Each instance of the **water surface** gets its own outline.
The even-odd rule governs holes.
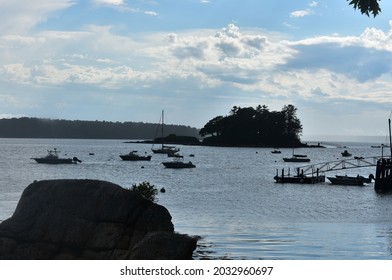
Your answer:
[[[0,205],[0,221],[10,217],[25,187],[35,180],[67,178],[96,179],[111,181],[125,187],[145,181],[152,183],[159,189],[165,187],[166,193],[158,193],[158,203],[166,207],[171,214],[176,231],[202,237],[194,258],[229,259],[282,259],[286,260],[301,259],[391,259],[392,237],[392,196],[376,194],[372,184],[363,187],[349,186],[335,186],[325,183],[312,185],[276,184],[273,178],[277,171],[283,168],[292,170],[302,164],[284,163],[281,158],[291,156],[292,149],[282,149],[282,154],[272,154],[269,148],[228,148],[179,146],[186,161],[191,160],[197,167],[193,169],[175,170],[163,168],[162,161],[170,160],[166,156],[154,154],[150,162],[128,162],[120,160],[119,155],[134,150],[152,155],[150,145],[125,143],[121,140],[94,140],[0,139]],[[345,148],[325,148],[297,149],[296,153],[309,155],[312,163],[340,160],[343,149],[349,150],[354,156],[380,156],[382,150],[371,148],[371,144],[351,143]],[[84,163],[72,165],[48,165],[35,163],[32,157],[45,155],[47,150],[55,147],[70,157],[77,156]],[[328,174],[364,175],[375,174],[375,166],[358,169],[349,169]]]

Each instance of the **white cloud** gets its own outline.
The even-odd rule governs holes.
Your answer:
[[[44,22],[50,17],[54,15],[55,13],[70,7],[75,4],[73,0],[38,0],[30,5],[26,4],[26,1],[20,0],[15,0],[13,1],[2,1],[0,12],[1,23],[0,28],[0,35],[9,34],[25,34],[39,23]]]
[[[144,13],[148,15],[155,16],[159,15],[158,14],[157,12],[153,11],[145,11]]]
[[[25,115],[21,115],[5,114],[0,114],[0,119],[4,119],[17,118],[25,117]],[[1,100],[1,96],[0,98]]]
[[[93,5],[97,7],[107,7],[115,10],[121,12],[130,13],[143,14],[151,16],[156,16],[159,14],[155,11],[149,10],[144,10],[140,8],[136,8],[129,4],[123,0],[92,0]]]
[[[195,30],[165,33],[149,33],[133,39],[132,34],[118,35],[112,26],[88,25],[77,31],[55,31],[33,32],[26,34],[4,34],[0,40],[0,98],[7,104],[13,104],[13,99],[4,93],[4,84],[21,85],[48,91],[59,88],[65,91],[69,88],[78,89],[75,94],[83,95],[87,92],[125,92],[132,96],[148,96],[148,100],[162,101],[160,94],[178,93],[174,98],[180,99],[184,96],[220,97],[227,102],[235,102],[242,96],[250,106],[257,103],[280,104],[286,101],[311,102],[315,104],[328,100],[354,102],[376,102],[380,104],[390,104],[391,97],[392,49],[392,33],[373,28],[365,29],[360,36],[320,36],[298,41],[291,41],[281,35],[277,36],[260,29],[242,29],[234,24],[230,24],[220,30]],[[112,95],[113,103],[117,96]]]
[[[20,63],[15,63],[13,64],[8,64],[3,66],[0,70],[1,75],[3,75],[6,79],[10,81],[25,82],[31,79],[31,68],[27,67]]]
[[[307,16],[311,14],[311,11],[309,10],[297,10],[299,11],[294,11],[290,13],[290,17],[295,17],[295,18],[299,17],[303,17]]]
[[[292,80],[297,85],[299,94],[309,94],[313,87],[308,86],[306,80],[309,79],[309,85],[315,81],[310,76],[315,74],[323,76],[322,81],[331,81],[320,87],[324,92],[335,94],[334,88],[345,87],[344,82],[332,86],[331,78],[334,73],[342,79],[345,75],[350,79],[366,82],[391,73],[388,57],[392,45],[391,35],[375,29],[365,30],[361,36],[351,37],[324,36],[298,41],[277,40],[259,30],[241,31],[237,25],[230,24],[218,32],[209,31],[198,32],[159,34],[136,41],[129,37],[112,34],[111,26],[89,26],[79,32],[45,32],[32,36],[4,36],[0,38],[0,47],[7,50],[7,56],[0,54],[0,58],[3,62],[1,80],[9,79],[40,84],[75,83],[117,88],[125,86],[148,83],[148,78],[152,82],[188,78],[197,79],[200,86],[214,86],[229,84],[247,91],[253,91],[263,87],[267,92],[277,91],[272,89],[278,85],[282,94],[288,94],[293,87]],[[306,79],[299,83],[297,74],[299,70]],[[35,50],[36,55],[30,56],[31,50]]]
[[[110,5],[119,6],[124,4],[124,1],[122,0],[93,0],[93,4],[94,3],[98,5]]]
[[[313,14],[314,14],[314,7],[315,9],[318,5],[318,2],[314,1],[313,1],[309,3],[309,7],[311,7],[311,9],[297,10],[290,13],[290,17],[294,18],[298,18],[307,16]]]

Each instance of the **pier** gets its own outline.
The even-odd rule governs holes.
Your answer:
[[[375,157],[371,157],[347,159],[313,164],[297,167],[301,170],[304,175],[311,175],[317,172],[321,172],[320,173],[339,170],[358,168],[366,167],[377,166],[377,162],[382,158],[376,156]]]
[[[390,193],[392,190],[392,139],[391,124],[391,120],[392,112],[389,119],[388,118],[389,132],[389,137],[390,157],[388,158],[382,158],[377,161],[375,184],[374,188],[377,193]]]
[[[375,185],[374,187],[376,192],[380,193],[384,193],[391,192],[392,190],[392,160],[390,159],[380,159],[377,163],[376,173],[375,180]]]
[[[365,157],[367,158],[346,159],[334,161],[306,165],[294,168],[295,172],[295,175],[291,176],[289,167],[287,175],[284,169],[281,170],[281,174],[279,176],[279,171],[278,169],[276,175],[274,178],[277,183],[289,183],[312,184],[325,182],[325,175],[319,175],[326,172],[349,169],[367,167],[376,166],[380,162],[387,162],[386,160],[382,160],[381,157]],[[382,170],[387,170],[382,172],[380,171],[378,176],[383,178],[388,176],[388,175],[392,174],[392,162],[388,160],[389,164],[388,168]],[[377,173],[376,176],[377,179]]]
[[[283,169],[282,168],[281,175],[278,174],[278,169],[276,176],[273,178],[275,179],[277,183],[293,183],[308,184],[312,184],[325,182],[325,177],[324,175],[320,175],[317,171],[315,175],[309,176],[304,175],[302,171],[299,169],[297,169],[297,173],[295,176],[291,176],[290,173],[290,168],[288,174],[285,174],[285,170]]]
[[[325,176],[319,174],[332,171],[375,166],[376,168],[376,175],[374,178],[375,182],[374,187],[375,191],[379,193],[392,193],[392,142],[391,119],[392,113],[388,120],[389,128],[389,139],[390,157],[384,157],[384,153],[383,151],[384,145],[381,145],[382,151],[382,156],[366,157],[355,157],[352,159],[346,159],[321,163],[307,165],[295,168],[296,172],[296,175],[290,177],[290,168],[287,175],[284,170],[283,168],[280,176],[278,169],[276,175],[274,178],[277,183],[306,183],[311,184],[325,181]]]

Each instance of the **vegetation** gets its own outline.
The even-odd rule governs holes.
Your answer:
[[[292,105],[285,105],[281,111],[270,111],[266,105],[260,106],[260,105],[255,108],[250,107],[242,108],[235,105],[228,116],[218,116],[209,121],[200,131],[201,136],[206,137],[202,142],[208,145],[243,146],[268,146],[289,147],[302,145],[300,141],[300,136],[302,132],[302,126],[300,121],[296,115],[297,108]]]
[[[354,9],[356,9],[360,10],[362,14],[366,14],[368,17],[371,13],[375,18],[381,11],[381,9],[378,2],[381,0],[346,0],[349,1],[349,5],[353,5]]]
[[[25,118],[0,119],[0,138],[62,138],[85,139],[153,139],[156,135],[157,128],[158,124],[137,122],[124,122],[90,121],[83,121],[57,120],[23,117]],[[198,129],[187,126],[179,125],[165,125],[165,135],[174,134],[196,137],[198,136]]]
[[[196,145],[200,144],[200,140],[196,137],[190,136],[178,136],[175,134],[171,134],[163,138],[161,137],[159,137],[154,139],[154,143],[176,144],[192,145]]]
[[[156,189],[154,185],[152,185],[148,182],[145,181],[137,185],[135,184],[133,184],[131,190],[139,193],[145,198],[150,201],[155,202],[157,201],[156,196],[158,194],[158,190]]]

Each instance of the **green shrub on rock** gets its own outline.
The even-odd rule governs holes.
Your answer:
[[[131,189],[132,191],[136,191],[142,195],[145,198],[153,202],[156,202],[157,200],[156,196],[158,192],[158,191],[155,186],[146,181],[143,182],[137,185],[135,184],[133,184]]]

